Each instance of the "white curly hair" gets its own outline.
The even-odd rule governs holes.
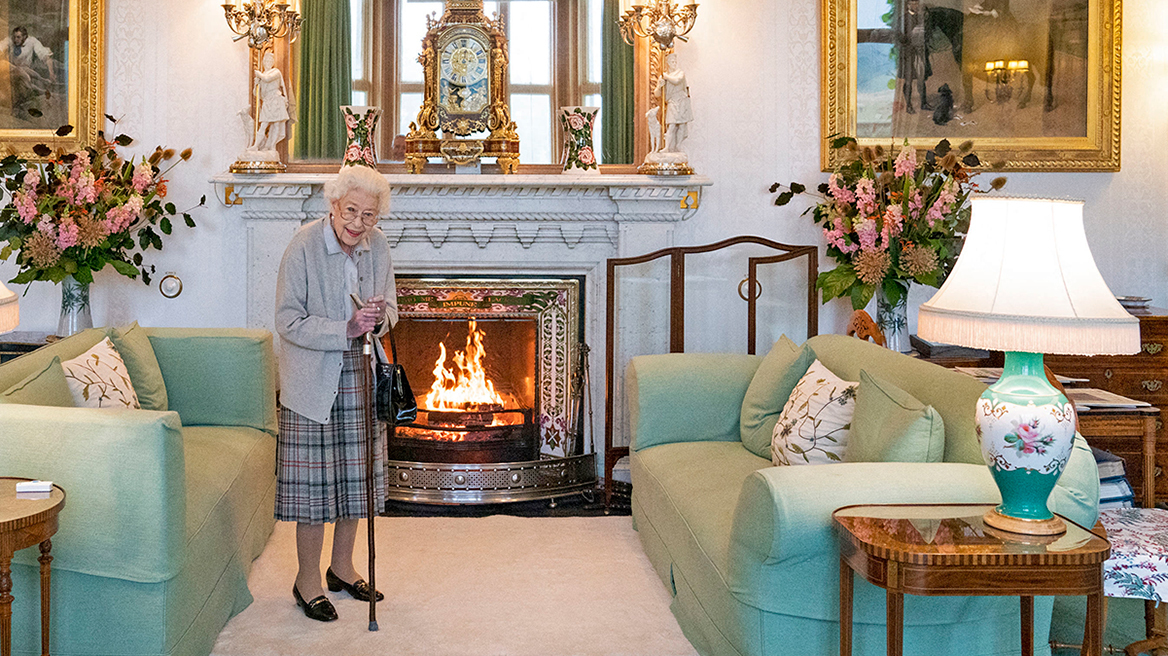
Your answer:
[[[388,215],[391,202],[391,188],[385,177],[371,168],[364,166],[344,166],[336,177],[324,185],[324,196],[330,203],[338,201],[352,190],[360,190],[375,196],[378,200],[378,215],[382,217]]]

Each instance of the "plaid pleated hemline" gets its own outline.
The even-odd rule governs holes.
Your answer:
[[[361,385],[361,347],[358,341],[345,352],[337,397],[333,404],[328,424],[318,423],[284,407],[280,408],[277,460],[277,485],[274,514],[277,520],[313,524],[331,523],[339,519],[363,518],[368,516],[366,501],[366,426]],[[384,425],[375,420],[377,435],[374,447],[374,486],[375,508],[383,508],[385,501],[385,468],[386,434]]]

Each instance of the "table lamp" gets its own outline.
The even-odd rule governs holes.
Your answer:
[[[1043,354],[1101,355],[1134,354],[1140,350],[1139,322],[1117,302],[1098,271],[1085,238],[1081,202],[1037,199],[984,197],[973,199],[971,224],[960,256],[942,288],[919,309],[918,332],[924,339],[1005,352],[1003,376],[980,397],[976,410],[976,427],[984,459],[1000,491],[1003,502],[984,516],[985,524],[1005,531],[1036,535],[1054,535],[1066,531],[1065,524],[1048,509],[1047,501],[1071,454],[1075,428],[1073,405],[1044,378]]]
[[[19,325],[19,317],[18,298],[15,292],[13,292],[0,283],[0,334],[14,330]]]

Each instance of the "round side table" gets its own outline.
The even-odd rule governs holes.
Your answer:
[[[11,656],[11,606],[14,599],[12,595],[11,560],[16,551],[39,544],[42,647],[42,655],[47,656],[49,652],[49,638],[51,537],[58,530],[58,515],[65,504],[65,491],[55,484],[51,491],[31,498],[16,495],[16,484],[30,479],[7,477],[0,477],[0,656]]]

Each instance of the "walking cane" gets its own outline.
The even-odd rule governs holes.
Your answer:
[[[372,331],[364,334],[364,342],[362,352],[362,382],[366,432],[366,486],[368,551],[369,599],[369,632],[378,631],[378,624],[376,618],[375,547],[374,520],[377,513],[374,511],[375,497],[374,462],[374,452],[376,436],[376,428],[373,405],[374,400],[372,376],[373,338]],[[363,302],[354,294],[350,295],[357,308],[363,307]]]

